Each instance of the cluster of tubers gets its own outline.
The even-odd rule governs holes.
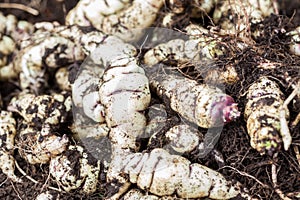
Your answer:
[[[289,119],[289,110],[284,105],[284,96],[276,82],[263,76],[248,88],[245,109],[241,111],[234,99],[216,85],[221,84],[235,85],[239,79],[237,71],[231,66],[227,66],[225,70],[214,68],[205,73],[199,69],[201,74],[206,76],[204,84],[183,76],[167,67],[169,61],[175,62],[176,67],[189,63],[197,67],[215,62],[219,57],[224,56],[227,50],[224,44],[224,35],[231,34],[240,38],[235,47],[241,51],[249,46],[247,40],[251,37],[260,37],[260,32],[250,32],[250,24],[259,22],[276,11],[278,5],[271,1],[252,0],[242,1],[201,1],[193,0],[190,7],[184,1],[172,0],[166,1],[171,11],[164,16],[161,26],[170,27],[177,16],[189,9],[193,18],[202,17],[214,8],[213,21],[219,25],[220,30],[209,29],[193,24],[186,26],[184,31],[187,37],[173,39],[153,46],[141,53],[142,46],[133,46],[144,35],[144,29],[153,25],[165,3],[163,0],[82,0],[66,16],[66,25],[47,22],[32,24],[25,21],[19,21],[12,15],[5,16],[0,13],[0,54],[0,81],[15,80],[22,91],[12,97],[5,109],[0,96],[0,168],[10,179],[16,182],[23,181],[13,173],[15,169],[14,149],[17,148],[21,157],[31,164],[49,164],[49,170],[56,183],[68,192],[76,190],[89,195],[96,191],[99,178],[101,160],[95,160],[82,144],[72,144],[83,140],[108,138],[111,146],[110,158],[102,170],[106,171],[106,182],[115,188],[115,192],[107,199],[151,199],[194,198],[229,199],[241,195],[249,198],[238,181],[228,181],[222,174],[198,163],[193,163],[182,155],[201,148],[203,138],[191,124],[206,129],[221,127],[239,118],[241,113],[244,113],[251,146],[261,154],[273,155],[281,150],[281,146],[286,144],[284,138],[281,111],[285,112],[284,121]],[[165,105],[182,118],[185,124],[177,124],[164,132],[170,148],[154,148],[149,151],[143,149],[140,139],[147,133],[150,140],[155,137],[154,130],[159,120],[168,120],[166,116],[156,116],[154,123],[144,115],[150,107],[152,96],[157,96]],[[292,53],[299,55],[299,28],[285,35],[292,37],[290,48]],[[72,135],[61,132],[61,127],[71,120],[73,124],[67,125]],[[79,61],[83,61],[81,66],[67,67]],[[52,89],[50,82],[53,77],[57,87]],[[136,188],[127,192],[131,186]],[[155,44],[155,35],[152,39]]]

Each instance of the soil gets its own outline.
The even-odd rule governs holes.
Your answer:
[[[264,34],[254,42],[252,47],[239,52],[232,49],[217,65],[222,68],[227,64],[233,65],[236,69],[240,79],[239,84],[230,85],[226,85],[226,93],[231,95],[235,99],[239,105],[242,115],[240,119],[236,121],[226,125],[222,131],[221,137],[215,149],[220,152],[225,160],[222,166],[210,156],[201,160],[190,154],[189,159],[200,162],[211,168],[219,171],[227,178],[237,180],[242,183],[245,188],[247,188],[250,194],[260,199],[272,200],[281,199],[276,192],[274,186],[271,176],[271,165],[276,164],[277,170],[278,188],[286,195],[291,195],[296,192],[300,193],[300,163],[298,163],[293,147],[299,147],[300,141],[300,124],[290,130],[293,138],[292,148],[287,151],[280,151],[276,160],[267,155],[262,156],[250,147],[249,140],[246,130],[246,126],[243,116],[243,111],[245,103],[245,98],[244,94],[251,83],[256,80],[260,76],[265,75],[272,76],[280,85],[286,97],[290,94],[292,90],[289,86],[295,79],[299,78],[300,67],[300,57],[294,56],[289,53],[287,45],[288,41],[284,34],[278,33],[282,29],[289,31],[300,25],[300,1],[290,0],[279,0],[280,8],[279,15],[273,15],[265,19],[261,24],[251,27],[261,29]],[[14,183],[7,179],[4,174],[0,171],[0,199],[35,199],[37,195],[44,191],[48,191],[59,199],[101,199],[111,192],[105,186],[105,173],[101,175],[97,192],[89,196],[84,195],[77,191],[70,193],[49,189],[48,186],[60,188],[49,175],[49,170],[47,165],[31,165],[21,158],[16,150],[15,158],[22,169],[29,175],[39,183],[37,184],[27,178],[23,177],[23,183]],[[11,3],[15,2],[30,5],[39,11],[39,16],[33,16],[21,10],[9,9],[0,9],[1,12],[14,14],[20,19],[24,19],[31,22],[46,21],[58,21],[63,24],[66,13],[78,2],[74,0],[65,1],[53,0],[44,1],[30,0],[6,0],[5,2]],[[254,67],[253,63],[257,63],[262,58],[278,63],[277,69],[259,69]],[[0,83],[0,89],[1,93],[4,98],[9,99],[16,86],[10,83]],[[289,105],[290,111],[290,121],[292,121],[300,110],[297,106]],[[233,38],[227,38],[228,46]],[[24,176],[17,170],[16,170],[17,176]],[[183,70],[186,75],[189,70]],[[286,80],[287,75],[291,78]],[[182,18],[185,22],[187,18]]]

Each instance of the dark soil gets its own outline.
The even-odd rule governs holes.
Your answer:
[[[272,200],[280,199],[275,190],[271,177],[271,165],[275,164],[277,168],[278,188],[286,195],[291,193],[300,192],[300,167],[295,155],[294,146],[299,146],[300,142],[300,124],[290,130],[293,138],[293,145],[288,151],[281,151],[276,159],[266,155],[262,156],[250,147],[249,141],[243,116],[240,117],[239,120],[226,125],[223,130],[219,141],[216,148],[224,157],[224,163],[221,167],[211,156],[204,159],[200,160],[190,155],[190,159],[199,161],[207,166],[219,171],[230,180],[232,179],[240,181],[244,187],[248,189],[250,194],[260,199]],[[274,78],[281,87],[287,98],[291,91],[290,84],[298,78],[299,80],[300,64],[300,57],[294,56],[289,53],[287,45],[289,40],[281,31],[282,29],[289,31],[300,25],[300,1],[294,0],[279,0],[280,8],[280,16],[273,15],[269,17],[260,24],[251,28],[262,30],[264,34],[256,40],[254,45],[238,53],[233,47],[221,61],[217,62],[218,67],[222,68],[227,64],[233,65],[237,70],[240,80],[237,84],[231,85],[226,85],[226,92],[236,99],[242,115],[245,103],[245,98],[244,94],[251,83],[261,76],[266,75]],[[30,165],[16,153],[16,159],[22,169],[40,184],[36,184],[23,176],[23,183],[14,183],[7,179],[4,174],[0,171],[0,199],[29,199],[27,200],[35,199],[37,195],[44,191],[48,191],[59,199],[102,199],[110,190],[105,188],[105,174],[102,173],[99,183],[99,189],[95,194],[88,196],[83,195],[77,191],[71,193],[61,192],[49,189],[48,186],[59,188],[55,182],[49,174],[49,170],[47,165]],[[43,3],[38,3],[34,0],[6,0],[10,3],[15,2],[27,4],[40,11],[40,16],[33,16],[21,10],[9,9],[0,9],[1,12],[14,14],[20,19],[24,19],[32,22],[45,21],[58,21],[64,24],[64,18],[68,10],[72,8],[76,4],[77,0],[61,1],[56,0],[40,1]],[[256,68],[255,64],[264,59],[278,63],[277,68],[265,70]],[[0,84],[0,91],[4,98],[10,98],[10,91],[14,91],[15,87],[12,83],[5,83],[5,86]],[[291,114],[290,121],[293,121],[297,114],[296,109],[290,105]],[[176,27],[180,29],[180,23],[186,23],[186,17],[181,17]],[[228,41],[229,47],[234,38],[224,38],[224,41]],[[17,169],[15,174],[22,176]]]

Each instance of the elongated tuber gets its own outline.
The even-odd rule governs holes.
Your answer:
[[[248,133],[250,137],[250,142],[251,146],[255,149],[261,154],[266,154],[272,155],[276,152],[279,151],[282,145],[282,140],[280,130],[281,125],[280,120],[280,110],[283,104],[284,100],[284,96],[279,87],[275,82],[271,80],[266,77],[261,77],[259,80],[252,84],[248,90],[247,98],[247,102],[245,108],[245,118],[247,122],[247,127]],[[286,118],[287,120],[289,116],[289,112],[285,107]]]
[[[237,105],[234,101],[232,97],[223,93],[220,89],[206,84],[199,84],[195,81],[187,78],[178,76],[173,74],[155,74],[150,77],[150,84],[156,91],[159,96],[166,96],[170,101],[170,106],[173,110],[177,112],[183,117],[191,122],[196,124],[201,127],[205,128],[216,127],[221,126],[237,118],[240,114],[238,110]]]

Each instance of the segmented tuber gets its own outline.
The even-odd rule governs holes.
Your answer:
[[[215,199],[227,199],[235,197],[240,193],[240,189],[238,185],[233,186],[231,182],[228,181],[219,173],[206,167],[196,163],[192,163],[188,160],[180,156],[170,154],[165,150],[157,148],[148,153],[134,153],[136,154],[129,153],[117,162],[113,162],[111,168],[116,169],[123,173],[128,174],[130,182],[135,183],[142,189],[159,196],[171,195],[175,193],[182,198],[194,198],[209,197]]]
[[[165,96],[169,99],[171,108],[178,113],[183,117],[191,122],[192,122],[203,128],[208,128],[221,126],[237,118],[240,114],[238,110],[237,105],[234,101],[232,97],[223,93],[220,89],[206,84],[199,84],[195,81],[187,78],[172,74],[153,74],[150,78],[150,83],[159,96]]]
[[[222,43],[222,38],[214,33],[202,27],[197,25],[191,24],[185,28],[189,37],[183,36],[180,38],[171,40],[165,43],[161,43],[151,49],[145,53],[144,58],[144,63],[149,66],[151,66],[161,62],[173,61],[177,62],[177,65],[180,69],[180,66],[188,63],[193,65],[197,71],[201,74],[204,79],[214,83],[225,83],[230,84],[235,83],[238,79],[237,73],[235,69],[231,66],[226,66],[226,69],[224,70],[217,67],[212,67],[214,63],[218,57],[224,55],[226,49]],[[241,49],[244,47],[239,43],[237,44],[241,45],[237,48]]]
[[[284,100],[284,96],[276,82],[273,81],[264,76],[249,87],[247,97],[247,102],[245,108],[245,118],[247,122],[247,130],[250,137],[250,142],[251,146],[255,149],[261,154],[266,154],[272,155],[276,152],[279,151],[282,145],[281,130],[280,110],[282,107]],[[284,107],[286,115],[287,120],[289,116],[289,111]]]

